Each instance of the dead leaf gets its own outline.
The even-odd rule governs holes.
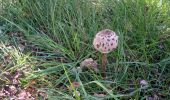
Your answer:
[[[94,96],[99,97],[105,97],[106,95],[101,93],[97,94],[99,93],[94,93]]]
[[[80,85],[80,83],[75,81],[70,84],[72,84],[74,88],[78,88]],[[68,89],[71,90],[72,90],[72,86],[69,86]]]
[[[141,86],[145,86],[149,84],[148,83],[146,80],[141,80],[140,83]]]
[[[24,90],[22,90],[18,95],[18,100],[35,100],[30,93]]]
[[[14,95],[15,94],[16,94],[18,90],[17,89],[15,86],[12,85],[10,86],[9,87],[10,94]]]
[[[80,86],[80,83],[75,81],[73,82],[72,83],[72,84],[75,88]]]

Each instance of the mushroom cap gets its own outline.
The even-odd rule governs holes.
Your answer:
[[[117,47],[118,43],[118,35],[117,37],[116,33],[109,29],[105,29],[100,31],[96,34],[96,35],[93,41],[93,44],[94,48],[102,53],[108,53],[112,51]]]

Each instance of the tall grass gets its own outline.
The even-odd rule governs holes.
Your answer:
[[[170,41],[169,37],[170,17],[169,1],[163,0],[160,3],[160,0],[96,0],[33,0],[23,0],[21,1],[17,1],[13,4],[7,3],[3,10],[5,11],[1,16],[2,22],[8,23],[7,31],[21,31],[26,39],[28,43],[38,46],[41,50],[37,52],[36,56],[42,63],[36,67],[41,70],[34,73],[27,78],[37,78],[44,84],[45,84],[51,99],[54,98],[66,98],[73,99],[72,94],[69,90],[60,90],[59,85],[68,87],[71,83],[67,80],[73,81],[77,81],[81,84],[80,88],[76,88],[81,94],[81,99],[99,99],[92,94],[94,93],[103,93],[107,94],[106,98],[112,98],[116,99],[126,97],[136,99],[142,98],[153,93],[154,86],[157,86],[157,92],[166,94],[168,99],[169,70],[168,68],[170,60]],[[98,61],[100,68],[100,53],[97,53],[93,48],[92,43],[94,35],[100,30],[105,28],[113,29],[119,36],[119,44],[118,49],[108,55],[108,61],[107,72],[108,80],[102,80],[100,74],[90,71],[86,71],[81,73],[73,72],[73,68],[79,67],[80,62],[86,58],[91,57]],[[138,80],[144,79],[148,81],[150,85],[145,91],[143,95],[141,94],[141,90]],[[130,84],[133,84],[133,88],[137,91],[131,93],[129,92]],[[56,59],[63,58],[65,62],[61,62]],[[119,90],[120,87],[123,91]]]

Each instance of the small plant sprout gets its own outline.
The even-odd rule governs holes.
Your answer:
[[[107,57],[107,53],[108,53],[114,50],[114,48],[115,50],[118,44],[118,35],[117,37],[116,33],[109,29],[106,29],[99,31],[96,35],[93,41],[93,45],[96,50],[102,53],[102,75],[105,80],[106,74],[106,69]]]

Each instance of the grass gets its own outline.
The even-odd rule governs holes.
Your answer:
[[[135,99],[135,100],[148,98],[156,95],[161,99],[169,100],[170,96],[169,94],[170,80],[170,70],[168,67],[170,64],[170,47],[169,49],[170,41],[169,37],[170,35],[170,10],[169,6],[170,2],[167,0],[28,0],[16,0],[14,4],[8,1],[3,2],[2,12],[0,16],[0,24],[2,28],[1,36],[4,49],[8,44],[15,46],[15,51],[24,56],[17,56],[11,61],[18,61],[5,70],[1,69],[2,73],[8,70],[14,72],[18,69],[22,70],[23,64],[30,63],[29,75],[25,73],[25,77],[21,79],[21,84],[23,87],[27,87],[31,81],[36,80],[34,85],[32,87],[45,92],[50,100],[61,99],[93,100],[100,99]],[[97,32],[106,28],[114,30],[119,35],[119,44],[116,50],[108,54],[107,74],[108,78],[107,80],[103,80],[100,74],[90,70],[78,72],[72,70],[80,66],[80,62],[89,57],[97,60],[99,69],[101,64],[101,54],[95,51],[92,45],[93,38]],[[149,83],[148,87],[140,87],[140,80],[145,80]],[[72,83],[74,80],[80,83],[80,87],[74,87]],[[103,97],[97,97],[93,95],[95,93],[107,95]],[[81,95],[79,97],[76,91],[79,91]],[[73,91],[77,95],[73,98]],[[71,90],[66,88],[72,86]],[[11,55],[16,55],[13,51]],[[3,59],[1,63],[4,63]],[[2,81],[6,84],[6,81]]]

